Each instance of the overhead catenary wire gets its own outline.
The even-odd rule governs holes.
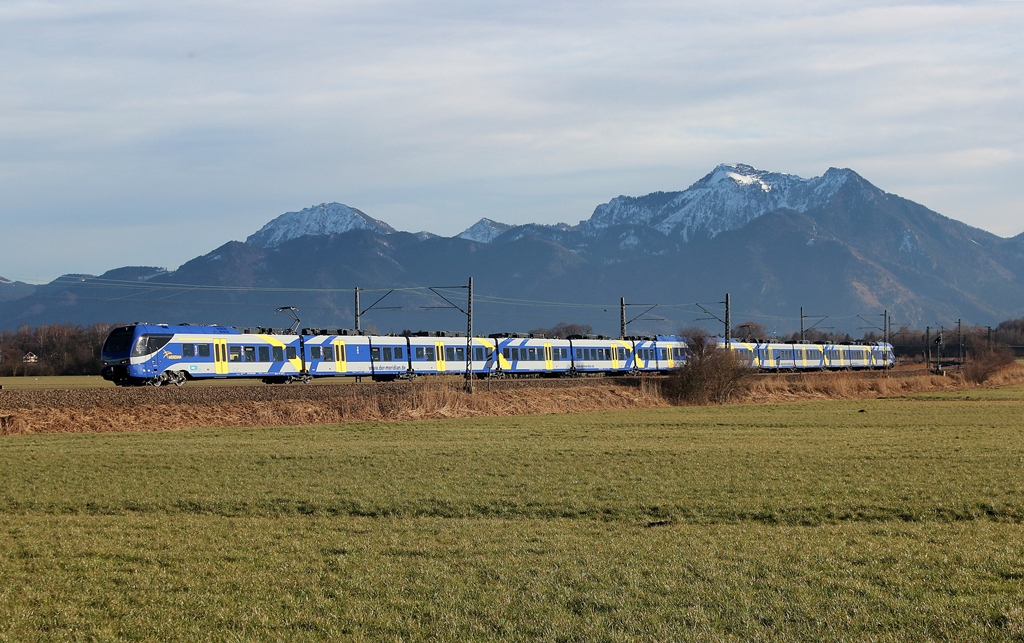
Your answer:
[[[188,294],[211,293],[229,293],[279,295],[296,294],[344,295],[352,293],[355,287],[329,287],[247,286],[169,282],[149,280],[145,281],[86,276],[67,276],[56,279],[42,288],[73,284],[77,288],[96,288],[127,289],[136,291],[112,297],[91,297],[87,295],[77,295],[80,300],[104,302],[124,301],[143,302],[165,301]],[[480,294],[474,294],[477,304],[506,307],[589,311],[605,313],[618,312],[618,302],[598,303],[540,300]],[[678,312],[680,319],[663,318],[646,320],[658,324],[685,323],[685,317],[721,309],[721,301],[702,305],[691,303],[658,303],[659,309]],[[400,293],[410,296],[429,298],[439,295],[426,286],[399,286],[390,288],[359,288],[363,293]],[[753,311],[732,311],[732,316],[777,323],[795,323],[800,317],[774,315]],[[200,305],[232,307],[252,306],[253,302],[235,302],[219,300],[203,300]],[[306,309],[335,311],[345,307],[305,304]],[[46,300],[64,299],[60,295],[36,294],[34,298]],[[857,319],[857,315],[829,316],[836,321]],[[503,318],[531,318],[528,316],[505,312]],[[434,289],[441,290],[457,289],[465,286],[453,286]]]

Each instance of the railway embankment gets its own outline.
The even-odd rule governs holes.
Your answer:
[[[192,428],[288,426],[365,421],[401,421],[427,419],[567,413],[650,408],[669,405],[661,393],[660,377],[498,380],[476,381],[474,394],[469,394],[461,378],[424,377],[411,382],[284,385],[192,386],[148,388],[69,388],[0,390],[0,435],[39,433],[80,433],[158,431]],[[884,372],[758,374],[733,399],[741,403],[765,403],[821,399],[860,399],[975,388],[956,373],[937,375],[921,371],[896,371]],[[984,386],[1002,386],[1024,382],[1024,364],[1014,364],[991,377]]]

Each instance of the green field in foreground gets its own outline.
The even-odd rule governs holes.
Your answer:
[[[671,409],[632,412],[267,429],[219,429],[150,434],[11,436],[0,442],[0,639],[425,640],[429,639],[598,640],[909,640],[1024,640],[1024,431],[1020,427],[1024,387],[900,399]]]

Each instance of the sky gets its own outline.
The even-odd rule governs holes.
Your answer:
[[[455,235],[484,216],[508,223],[577,223],[613,197],[684,189],[725,161],[811,178],[832,167],[850,167],[879,187],[1001,236],[1024,233],[1024,2],[996,0],[969,2],[624,2],[335,0],[153,3],[109,0],[37,1],[6,0],[0,4],[0,276],[37,284],[67,273],[97,274],[124,265],[175,267],[230,240],[243,240],[277,215],[323,202],[340,201],[403,230]]]

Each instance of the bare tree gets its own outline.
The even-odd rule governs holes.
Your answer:
[[[542,334],[550,338],[557,338],[564,339],[573,335],[587,335],[593,332],[592,326],[588,324],[580,324],[574,323],[560,322],[551,328],[536,328],[529,331],[532,334]]]

